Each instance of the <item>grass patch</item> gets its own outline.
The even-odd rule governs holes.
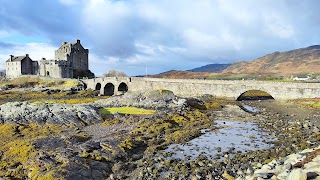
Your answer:
[[[290,80],[290,77],[287,77],[275,74],[228,74],[216,73],[212,73],[208,78],[208,79],[219,80],[251,80],[268,81],[291,82],[294,80]]]
[[[46,99],[38,100],[31,100],[28,102],[35,102],[50,103],[48,104],[52,103],[56,103],[71,104],[81,104],[90,103],[94,102],[99,99],[103,99],[99,97],[95,97],[93,98],[83,98],[67,99],[61,99],[45,100]]]
[[[7,87],[16,88],[14,87],[23,88],[28,88],[45,86],[46,87],[57,87],[64,88],[71,87],[75,87],[79,85],[79,81],[75,79],[76,80],[63,80],[49,79],[51,80],[46,79],[42,79],[38,77],[19,77],[21,78],[17,78],[10,80],[8,80],[0,82],[0,86],[3,87]]]
[[[140,108],[130,107],[115,107],[111,108],[104,108],[99,110],[100,113],[103,117],[107,117],[111,115],[112,114],[116,113],[123,114],[140,115],[151,115],[155,113],[155,111],[153,110],[149,110]]]
[[[0,92],[0,103],[12,102],[17,101],[41,102],[48,103],[58,103],[73,104],[90,103],[95,101],[99,99],[104,99],[109,97],[103,96],[98,96],[97,92],[90,90],[85,90],[87,91],[73,92],[73,93],[69,91],[64,91],[52,93],[44,92],[32,92],[6,91]]]
[[[266,92],[259,90],[250,90],[242,94],[242,96],[256,96],[265,97],[272,96]]]
[[[320,98],[309,98],[307,99],[299,99],[291,100],[287,101],[295,104],[296,104],[300,106],[315,108],[319,108],[320,106]]]

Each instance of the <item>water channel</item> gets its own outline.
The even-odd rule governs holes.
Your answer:
[[[255,150],[272,147],[271,140],[257,125],[256,123],[246,122],[238,122],[226,121],[218,120],[217,123],[219,130],[214,131],[202,130],[203,135],[188,142],[184,144],[174,144],[169,146],[165,151],[170,154],[171,154],[171,158],[177,158],[185,160],[192,160],[196,158],[200,155],[203,155],[209,158],[220,158],[217,155],[227,151],[231,152],[235,152],[239,151],[244,152],[251,150]]]

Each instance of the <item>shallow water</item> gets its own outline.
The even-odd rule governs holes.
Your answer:
[[[254,106],[246,105],[242,105],[242,108],[246,111],[253,113],[257,113],[258,112],[258,108],[252,107]]]
[[[217,155],[227,151],[234,150],[231,152],[254,150],[262,149],[271,147],[273,145],[262,142],[263,140],[266,142],[270,142],[271,140],[268,136],[261,132],[259,128],[256,123],[242,122],[216,121],[218,124],[217,126],[221,128],[216,132],[204,132],[208,130],[203,130],[203,135],[190,141],[184,145],[180,144],[174,144],[169,146],[165,151],[172,154],[171,158],[179,158],[185,160],[190,160],[194,159],[200,155],[208,156],[206,157],[210,158],[214,158],[219,159]]]

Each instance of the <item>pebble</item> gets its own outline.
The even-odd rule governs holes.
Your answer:
[[[294,180],[320,179],[320,155],[318,155],[309,162],[304,165],[303,169],[299,168],[292,168],[295,163],[303,161],[307,157],[308,153],[312,152],[316,150],[320,149],[320,145],[318,148],[312,149],[307,149],[297,153],[289,155],[278,161],[274,160],[267,164],[263,165],[259,163],[255,166],[259,169],[257,169],[253,172],[248,168],[246,172],[247,175],[246,179],[274,179],[285,180],[287,179]],[[243,176],[237,173],[239,177]]]

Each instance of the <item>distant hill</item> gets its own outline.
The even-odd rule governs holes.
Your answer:
[[[6,70],[0,70],[0,77],[2,77],[6,76]]]
[[[182,71],[173,70],[169,71],[154,75],[149,75],[148,77],[159,78],[163,78],[180,79],[204,79],[209,77],[211,73],[207,72],[198,72]]]
[[[275,52],[259,58],[255,60],[248,62],[241,62],[235,63],[230,66],[223,71],[223,73],[228,74],[275,74],[288,75],[292,74],[315,73],[320,73],[320,45],[316,45],[305,48],[301,48],[284,52]]]
[[[189,70],[186,71],[195,72],[217,72],[215,73],[221,72],[228,67],[232,65],[230,64],[210,64],[203,66]]]

